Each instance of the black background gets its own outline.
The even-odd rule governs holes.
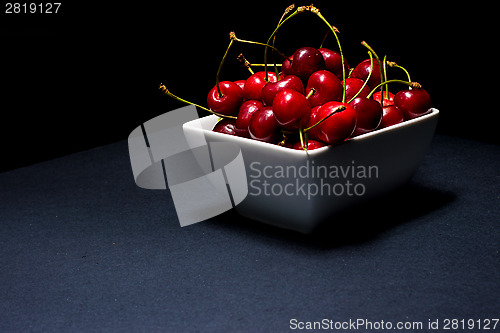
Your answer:
[[[0,97],[2,157],[0,172],[125,139],[133,129],[149,119],[184,105],[161,94],[158,89],[159,82],[165,83],[171,91],[189,100],[205,105],[206,94],[213,86],[218,65],[229,41],[228,33],[234,30],[239,38],[265,41],[273,30],[283,11],[292,1],[213,2],[187,1],[153,3],[143,2],[99,3],[63,1],[58,14],[6,14],[3,6],[0,19],[1,66],[0,77]],[[495,105],[497,86],[495,43],[488,37],[494,31],[493,9],[475,2],[475,6],[442,4],[428,1],[366,3],[316,0],[315,4],[327,19],[340,30],[340,39],[348,62],[353,66],[367,57],[366,51],[359,43],[365,39],[378,53],[406,67],[412,75],[431,95],[434,104],[441,112],[438,132],[491,143],[500,143],[496,122],[498,109]],[[327,28],[316,16],[307,13],[298,16],[284,26],[277,38],[276,46],[288,55],[301,46],[319,47]],[[234,59],[241,50],[251,62],[262,62],[262,47],[238,44],[232,51],[221,75],[221,80],[234,80],[247,77],[248,73]],[[325,46],[337,50],[334,38],[329,36]],[[400,76],[396,69],[388,75]]]

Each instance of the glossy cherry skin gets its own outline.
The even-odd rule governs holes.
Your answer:
[[[235,130],[235,121],[236,120],[227,118],[219,121],[217,123],[214,127],[213,130],[215,132],[224,133],[222,134],[236,135]]]
[[[313,138],[332,145],[339,143],[349,138],[354,131],[356,124],[356,110],[348,104],[335,101],[332,101],[325,104],[319,108],[318,119],[323,119],[335,111],[338,106],[344,105],[346,109],[332,115],[317,126],[317,137],[313,137]],[[308,132],[310,136],[311,138],[311,133]]]
[[[233,82],[240,87],[243,92],[244,89],[244,85],[245,87],[246,80],[238,80]]]
[[[308,150],[312,150],[326,146],[326,144],[322,142],[311,139],[308,139],[307,141],[307,145],[306,149]],[[304,148],[302,146],[300,141],[298,141],[291,146],[292,149],[299,150],[304,150]]]
[[[394,103],[394,94],[390,92],[388,92],[388,98],[387,96],[387,92],[385,91],[384,90],[383,97],[383,106],[387,106],[395,104]],[[372,99],[380,103],[381,92],[379,90],[372,95]]]
[[[249,125],[249,129],[250,137],[255,140],[272,143],[277,143],[282,139],[281,130],[280,126],[276,120],[272,107],[268,106],[260,109],[253,113],[250,119]]]
[[[236,84],[232,82],[228,81],[223,81],[218,83],[222,94],[220,97],[216,86],[214,86],[208,95],[207,100],[207,104],[210,109],[215,112],[225,115],[235,115],[239,110],[239,108],[244,101],[243,96],[243,92],[240,87]]]
[[[321,70],[312,74],[309,78],[306,89],[306,95],[307,97],[313,88],[315,91],[308,99],[311,106],[312,107],[318,106],[324,104],[329,101],[341,101],[342,99],[343,87],[339,78],[334,74],[329,71],[325,70]]]
[[[255,112],[263,108],[264,106],[262,102],[257,100],[250,100],[245,102],[241,105],[235,124],[235,134],[238,136],[250,138],[250,134],[248,128],[251,117]]]
[[[243,97],[247,100],[261,100],[261,92],[263,87],[268,83],[265,79],[265,71],[261,71],[253,74],[246,80],[243,92]],[[276,74],[273,72],[268,72],[268,78],[269,82],[276,82],[277,80]]]
[[[410,90],[402,90],[397,93],[394,98],[394,105],[398,107],[403,113],[406,119],[412,119],[420,116],[428,112],[432,105],[430,95],[423,89],[414,89]]]
[[[290,75],[291,71],[292,62],[293,56],[284,60],[284,61],[282,64],[282,74],[283,76]]]
[[[326,48],[321,48],[317,50],[322,54],[325,61],[325,69],[331,72],[337,76],[341,80],[343,79],[342,66],[342,59],[340,53]],[[349,72],[349,67],[347,62],[344,57],[344,61],[345,75],[347,76]]]
[[[404,115],[402,111],[394,105],[385,105],[383,108],[383,112],[381,121],[379,125],[378,129],[384,128],[400,123],[404,121]]]
[[[277,93],[273,101],[273,109],[276,120],[284,129],[292,131],[298,130],[300,126],[303,129],[309,119],[311,111],[311,107],[308,101],[303,94],[291,89],[285,89]]]
[[[349,102],[357,93],[362,87],[364,83],[365,82],[360,79],[354,78],[346,78],[345,82],[347,82],[346,87],[346,102]],[[370,92],[370,88],[366,85],[361,92],[357,97],[367,97]],[[344,81],[342,81],[342,84],[344,84]]]
[[[304,86],[302,82],[297,76],[293,75],[288,75],[279,81],[275,82],[268,82],[262,89],[261,98],[265,105],[271,106],[273,102],[274,98],[279,91],[286,89],[290,89],[295,90],[303,95],[305,92]]]
[[[307,82],[311,74],[317,71],[325,68],[325,62],[322,55],[317,49],[310,47],[302,47],[295,52],[292,57],[291,65],[285,64],[282,68],[283,75],[295,75],[299,77],[303,82]],[[285,60],[285,63],[289,61],[290,60]]]
[[[378,127],[380,123],[382,118],[383,110],[381,104],[374,100],[363,97],[356,97],[353,101],[349,103],[356,111],[356,115],[357,119],[356,123],[356,127],[352,135],[355,136],[370,132],[374,130]]]
[[[314,125],[319,122],[322,118],[319,118],[319,110],[321,106],[316,106],[311,109],[311,111],[309,119],[307,123],[304,127],[304,128],[308,128]],[[318,130],[318,126],[314,126],[307,131],[309,139],[310,138],[318,138],[319,131]]]
[[[371,69],[370,67],[371,61],[370,59],[366,59],[357,65],[352,72],[351,75],[352,78],[357,78],[365,81],[370,73]],[[379,63],[375,58],[373,61],[373,72],[368,81],[367,85],[372,89],[376,86],[381,83],[381,75]]]

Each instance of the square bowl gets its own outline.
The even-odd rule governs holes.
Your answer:
[[[425,115],[396,125],[357,136],[335,146],[328,146],[305,152],[245,138],[215,132],[211,131],[219,118],[213,115],[185,123],[183,129],[188,144],[203,134],[207,142],[226,142],[236,144],[241,150],[246,172],[248,188],[248,194],[242,202],[235,206],[236,211],[243,216],[279,227],[310,234],[322,221],[334,218],[335,214],[361,203],[394,190],[408,182],[420,164],[431,141],[437,124],[439,111],[433,108]]]

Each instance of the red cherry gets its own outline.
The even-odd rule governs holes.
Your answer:
[[[357,118],[355,131],[351,136],[356,136],[375,130],[379,125],[381,121],[383,112],[382,106],[377,101],[363,97],[356,97],[353,101],[349,103],[356,111]]]
[[[432,106],[430,96],[424,89],[418,89],[416,88],[411,90],[402,90],[397,93],[394,98],[394,105],[396,106],[404,113],[405,119],[412,119],[420,116],[428,112]]]
[[[326,144],[322,142],[311,139],[308,139],[307,142],[307,150],[312,150],[326,146]],[[291,148],[297,150],[303,150],[303,148],[300,141],[292,145]]]
[[[365,82],[360,79],[354,78],[346,78],[345,82],[347,83],[346,86],[346,100],[347,102],[351,100],[358,92],[362,87],[364,83]],[[369,87],[366,85],[358,96],[359,97],[366,97],[369,95],[370,91]],[[343,86],[344,85],[344,81],[342,81]]]
[[[299,129],[299,125],[302,129],[306,125],[309,119],[311,108],[309,102],[303,94],[291,89],[285,89],[277,93],[273,101],[273,109],[277,122],[285,129],[293,131]]]
[[[337,76],[341,80],[343,79],[342,66],[342,59],[340,53],[326,48],[321,48],[317,50],[322,54],[325,61],[325,69],[331,72]],[[344,59],[344,65],[346,76],[349,72],[349,67],[345,58]]]
[[[261,100],[261,92],[263,87],[268,83],[265,79],[266,75],[264,71],[260,71],[255,73],[248,78],[245,83],[245,86],[243,91],[243,95],[246,100]],[[273,72],[268,72],[268,76],[269,82],[276,82],[277,80],[276,74]]]
[[[318,139],[321,141],[331,145],[339,143],[350,137],[354,130],[356,125],[356,110],[348,104],[335,101],[332,101],[325,104],[319,108],[318,118],[321,120],[329,116],[326,120],[317,125],[318,129],[317,131],[318,137],[312,139]],[[336,113],[330,116],[338,107],[343,105],[345,106],[345,110]]]
[[[249,138],[250,136],[248,128],[251,117],[255,112],[264,107],[263,102],[255,100],[250,100],[245,102],[241,105],[235,124],[235,134],[238,136],[245,137]]]
[[[316,106],[311,109],[311,111],[309,119],[305,127],[306,128],[312,127],[307,131],[309,139],[310,138],[318,138],[318,126],[311,127],[314,125],[319,122],[322,118],[319,118],[319,110],[322,106]]]
[[[291,71],[292,61],[293,57],[290,57],[286,59],[285,60],[282,64],[282,74],[283,76],[290,75]]]
[[[282,70],[284,75],[295,75],[299,77],[303,82],[307,82],[311,74],[317,71],[325,68],[325,62],[322,55],[317,49],[310,47],[302,47],[295,52],[292,57],[291,65],[285,64],[290,61],[286,59]]]
[[[257,140],[272,143],[277,143],[282,137],[280,134],[280,126],[276,120],[273,111],[272,107],[264,107],[254,112],[250,119],[249,128],[250,138]]]
[[[213,131],[216,132],[232,135],[236,135],[235,130],[235,120],[226,118],[226,119],[219,120],[215,126],[214,125]]]
[[[404,121],[404,115],[402,111],[394,105],[387,105],[383,107],[383,110],[382,119],[379,125],[378,129],[384,128],[400,123]]]
[[[342,99],[343,87],[338,77],[334,74],[326,70],[321,70],[314,73],[310,76],[307,84],[306,93],[308,96],[312,89],[316,91],[308,98],[309,102],[312,107],[321,105],[329,101],[341,101]]]
[[[302,94],[306,93],[305,92],[304,87],[302,82],[297,76],[293,75],[288,75],[279,81],[275,82],[269,82],[262,88],[261,97],[262,101],[267,105],[271,106],[273,102],[274,98],[279,91],[286,89],[290,89],[295,90]]]
[[[233,82],[240,87],[243,92],[244,89],[244,85],[245,87],[246,80],[238,80]]]
[[[220,114],[227,115],[233,115],[237,113],[241,104],[243,103],[243,92],[240,87],[236,84],[232,82],[228,81],[219,82],[219,87],[223,96],[219,96],[217,86],[214,86],[208,95],[207,100],[208,105],[211,110]]]
[[[395,104],[394,103],[394,94],[390,92],[388,92],[388,97],[387,99],[387,94],[384,90],[383,97],[383,106],[387,106]],[[381,92],[379,91],[377,92],[376,92],[372,95],[372,99],[380,103],[380,98]]]
[[[365,81],[370,73],[371,69],[370,64],[371,66],[371,59],[366,59],[357,65],[352,72],[351,75],[352,78],[357,78]],[[373,61],[373,72],[370,77],[367,84],[372,90],[376,86],[381,83],[381,74],[380,70],[379,63],[375,58]]]

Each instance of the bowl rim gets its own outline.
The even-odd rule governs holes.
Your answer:
[[[391,126],[366,133],[348,139],[336,145],[330,145],[312,150],[305,151],[303,150],[297,150],[270,143],[233,135],[215,132],[210,129],[196,126],[190,126],[190,123],[192,123],[205,120],[219,118],[215,115],[210,115],[184,123],[182,128],[187,127],[191,129],[201,130],[207,134],[212,135],[216,138],[220,138],[222,139],[256,145],[258,148],[260,144],[263,149],[274,150],[281,153],[286,152],[300,156],[310,155],[311,156],[317,155],[335,148],[341,145],[351,142],[361,142],[376,136],[408,127],[438,116],[439,110],[435,108],[431,108],[427,113],[419,117],[401,122]]]

